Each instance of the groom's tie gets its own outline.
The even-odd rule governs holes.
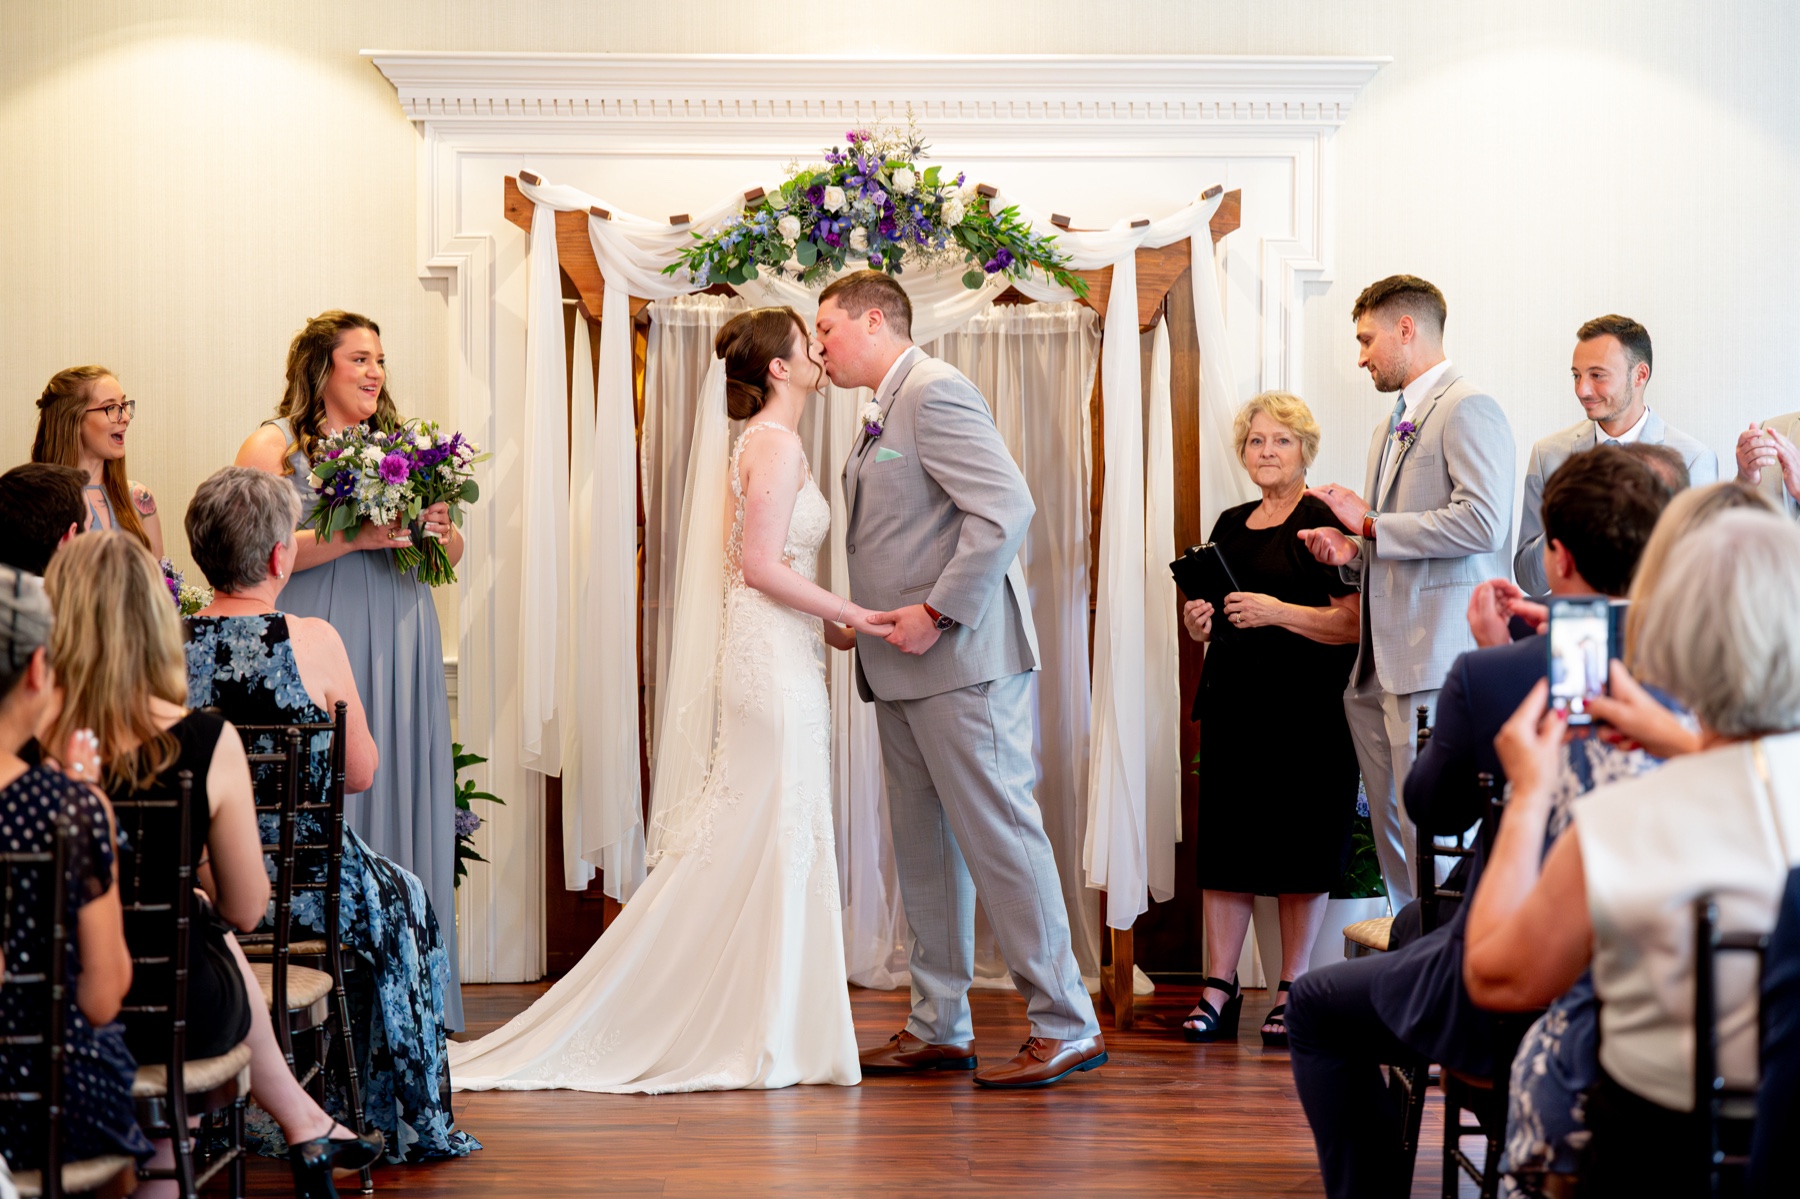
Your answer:
[[[1389,429],[1389,436],[1383,450],[1381,472],[1378,478],[1377,494],[1370,500],[1378,506],[1389,479],[1389,473],[1398,455],[1398,447],[1394,439],[1394,435],[1406,411],[1406,400],[1403,390],[1390,416]]]

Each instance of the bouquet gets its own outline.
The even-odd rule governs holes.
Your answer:
[[[213,603],[214,593],[210,588],[186,583],[184,573],[175,567],[169,558],[162,558],[159,563],[165,582],[182,618],[192,616]]]
[[[921,167],[927,148],[909,109],[906,129],[850,129],[845,146],[826,149],[824,162],[809,165],[789,164],[786,180],[751,211],[730,218],[695,239],[663,273],[685,269],[696,285],[744,283],[765,269],[817,287],[859,259],[870,268],[899,276],[906,261],[940,269],[959,262],[965,267],[962,283],[975,290],[996,273],[1015,279],[1034,271],[1084,297],[1086,282],[1067,269],[1069,260],[1055,247],[1055,236],[1035,232],[1011,206],[995,211],[990,203],[991,189],[964,189],[965,175],[947,176],[939,166]]]
[[[320,442],[309,482],[319,497],[309,520],[323,541],[338,535],[351,541],[363,520],[385,525],[397,522],[416,525],[423,510],[435,503],[448,502],[453,523],[462,524],[461,504],[475,501],[479,493],[470,468],[487,457],[460,434],[446,434],[433,422],[417,421],[389,432],[354,424]],[[396,547],[396,564],[402,571],[418,568],[420,580],[432,586],[454,581],[455,575],[442,544],[421,537],[425,544]]]
[[[410,436],[411,445],[403,451],[407,457],[418,511],[445,502],[451,522],[459,528],[463,522],[463,505],[479,499],[479,487],[473,477],[473,465],[489,457],[459,432],[448,433],[433,421],[413,421],[401,432]],[[419,544],[397,550],[396,561],[403,571],[417,567],[420,579],[432,587],[454,582],[456,576],[443,543],[427,537]]]

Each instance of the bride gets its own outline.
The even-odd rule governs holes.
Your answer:
[[[817,555],[829,529],[830,507],[811,475],[796,429],[809,398],[826,380],[802,319],[789,307],[740,312],[720,330],[697,421],[676,607],[677,625],[660,734],[645,883],[576,967],[522,1014],[483,1039],[449,1046],[457,1090],[563,1089],[646,1093],[858,1083],[860,1074],[847,991],[832,824],[829,711],[821,640],[850,650],[857,632],[882,637],[893,627],[814,583]],[[747,422],[726,463],[727,416]]]

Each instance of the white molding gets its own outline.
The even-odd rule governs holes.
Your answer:
[[[908,104],[935,127],[962,122],[1021,121],[1041,130],[1074,124],[1178,127],[1185,124],[1334,127],[1342,123],[1359,91],[1389,59],[1382,57],[1122,56],[999,55],[864,57],[833,56],[456,53],[365,50],[396,88],[402,108],[412,120],[518,120],[533,119],[673,122],[880,119],[900,115]]]
[[[1004,185],[1006,162],[1127,160],[1180,169],[1199,161],[1279,165],[1287,194],[1247,196],[1245,225],[1220,246],[1230,269],[1228,325],[1256,388],[1302,390],[1302,301],[1307,284],[1331,280],[1335,218],[1333,134],[1386,58],[1167,56],[955,56],[852,58],[756,55],[598,55],[365,51],[396,89],[401,109],[418,127],[416,236],[420,277],[443,281],[449,306],[451,406],[458,426],[495,451],[494,477],[509,478],[507,438],[523,386],[506,365],[517,358],[526,239],[506,223],[497,203],[497,177],[527,166],[557,181],[559,163],[653,158],[733,164],[696,207],[735,187],[772,181],[779,164],[858,123],[900,117],[910,105],[943,151],[997,165],[992,182]],[[458,928],[464,981],[518,981],[542,974],[544,939],[542,790],[518,761],[516,685],[509,671],[519,637],[515,516],[504,486],[495,486],[464,527],[470,546],[460,578],[456,700],[460,740],[489,758],[483,782],[513,802],[487,819],[479,846],[494,865],[475,864],[459,893]],[[1076,213],[1084,225],[1108,225],[1134,206],[1125,186],[1119,212]]]

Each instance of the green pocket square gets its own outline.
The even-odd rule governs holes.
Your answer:
[[[903,454],[888,448],[882,447],[877,450],[875,457],[875,462],[879,463],[904,458]]]

